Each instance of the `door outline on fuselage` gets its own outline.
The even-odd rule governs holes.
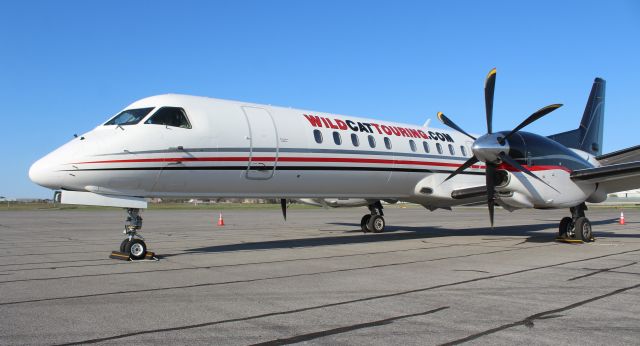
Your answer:
[[[241,106],[242,110],[246,120],[249,134],[248,138],[249,142],[249,155],[247,168],[244,174],[245,178],[255,180],[266,180],[272,178],[275,173],[276,168],[279,155],[278,131],[275,122],[271,113],[264,108],[252,106]],[[254,137],[256,134],[252,128],[251,115],[255,115],[261,113],[263,113],[261,121],[267,120],[272,126],[273,132],[268,131],[264,133],[271,133],[275,147],[271,148],[263,148],[254,146],[255,142]],[[268,156],[272,154],[274,155],[271,169],[265,169],[260,167],[266,167],[265,162],[255,161],[252,159],[255,157],[254,153],[259,153],[261,152]],[[257,109],[259,113],[251,113]],[[275,149],[275,152],[273,152],[267,149]],[[254,121],[253,125],[257,125]],[[264,118],[265,115],[269,118]]]

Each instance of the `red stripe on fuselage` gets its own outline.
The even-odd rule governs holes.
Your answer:
[[[320,163],[330,162],[341,163],[361,163],[384,164],[413,165],[441,166],[446,167],[459,167],[461,164],[454,163],[427,161],[405,160],[382,159],[360,158],[326,157],[285,157],[277,157],[277,162],[297,162]],[[109,160],[77,162],[76,164],[94,164],[117,163],[139,163],[162,162],[242,162],[246,161],[267,162],[276,162],[276,157],[188,157],[186,158],[163,158],[131,159]],[[480,169],[486,168],[480,165],[475,165],[471,168]]]

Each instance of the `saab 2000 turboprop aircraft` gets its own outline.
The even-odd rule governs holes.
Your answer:
[[[496,74],[494,68],[485,80],[487,134],[478,137],[468,134],[442,113],[437,114],[440,120],[454,131],[310,111],[184,95],[159,95],[136,101],[105,123],[67,143],[33,164],[29,172],[30,179],[41,186],[61,191],[59,197],[62,203],[125,207],[128,213],[121,250],[134,258],[143,258],[148,248],[138,233],[143,223],[138,211],[147,206],[146,197],[249,197],[280,198],[286,219],[286,199],[309,199],[315,201],[337,198],[368,204],[370,211],[361,221],[363,231],[381,232],[385,225],[380,200],[418,203],[431,210],[472,203],[487,203],[492,227],[495,204],[510,210],[522,208],[570,208],[572,216],[561,219],[559,230],[561,235],[587,241],[591,240],[591,225],[585,214],[585,202],[603,202],[608,193],[640,187],[640,163],[637,159],[638,146],[601,157],[604,116],[605,81],[596,77],[579,129],[546,137],[521,131],[524,127],[561,106],[556,104],[539,109],[511,131],[492,132],[493,98]]]

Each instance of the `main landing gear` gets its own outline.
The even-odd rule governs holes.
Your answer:
[[[588,209],[587,208],[585,203],[580,204],[582,205],[570,208],[572,217],[564,217],[559,224],[559,237],[565,239],[581,241],[586,242],[590,242],[594,240],[592,230],[591,223],[587,217],[586,219],[584,211]]]
[[[128,255],[130,259],[135,260],[144,259],[148,252],[146,243],[145,243],[143,238],[138,232],[142,227],[142,218],[139,214],[140,210],[136,208],[128,208],[127,211],[128,215],[125,222],[125,227],[123,233],[127,235],[120,245],[120,253]]]
[[[378,201],[369,205],[370,214],[364,215],[361,220],[361,227],[362,231],[366,233],[368,232],[379,233],[384,231],[385,221],[383,215],[383,205]]]

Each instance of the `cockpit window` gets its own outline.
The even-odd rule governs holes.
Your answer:
[[[130,109],[123,111],[114,117],[103,125],[133,125],[138,123],[154,109],[152,106],[148,108]]]
[[[183,109],[176,107],[162,107],[153,114],[144,124],[153,124],[170,126],[190,129],[191,126]]]

